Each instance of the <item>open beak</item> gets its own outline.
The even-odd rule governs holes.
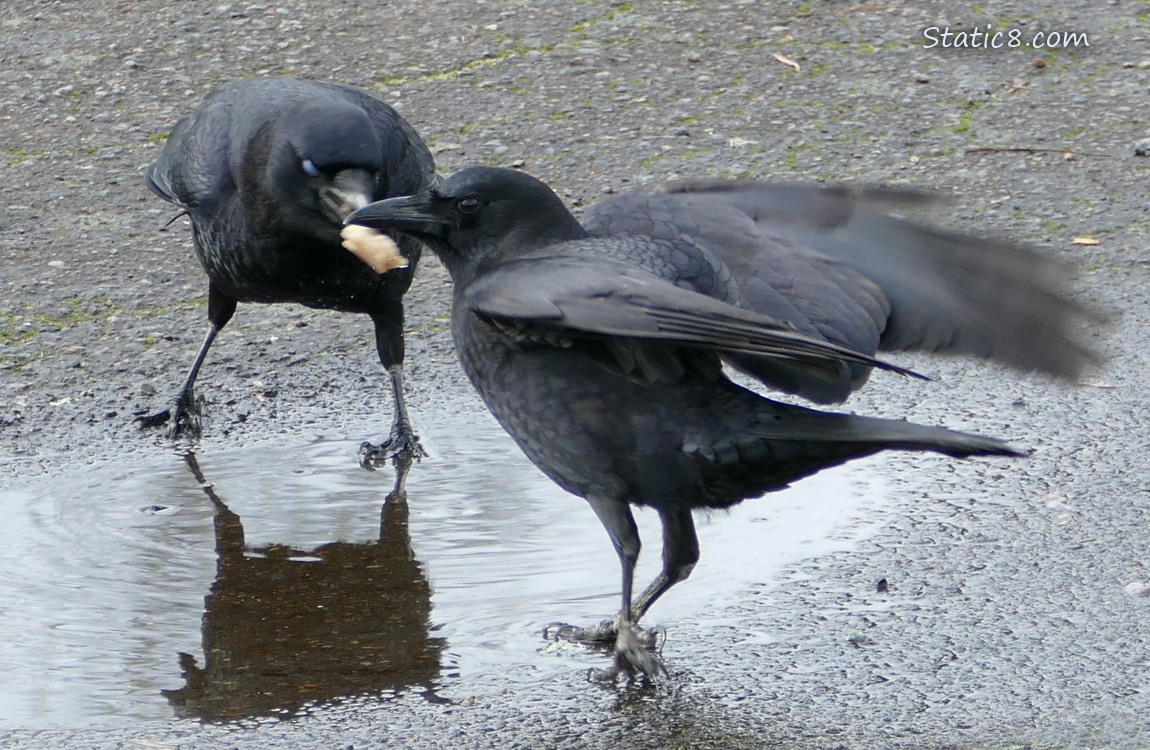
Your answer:
[[[429,190],[415,195],[388,199],[375,202],[359,209],[346,218],[346,223],[362,225],[381,231],[390,230],[409,235],[422,240],[440,238],[444,237],[448,228],[447,222],[436,213],[433,193]]]
[[[330,184],[319,189],[319,195],[321,207],[327,217],[335,224],[342,225],[348,215],[370,203],[374,194],[376,180],[372,173],[362,169],[346,169],[337,173]]]

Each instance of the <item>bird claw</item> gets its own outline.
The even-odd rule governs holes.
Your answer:
[[[662,676],[667,676],[667,671],[659,657],[666,639],[666,629],[660,626],[644,629],[630,623],[620,624],[620,619],[605,620],[591,627],[581,627],[559,622],[551,622],[543,629],[543,637],[551,642],[564,641],[600,647],[614,647],[614,664],[608,669],[594,668],[588,672],[589,679],[601,682],[614,682],[621,674],[631,678],[640,675],[649,680]]]
[[[149,429],[161,426],[167,423],[171,416],[171,412],[168,408],[162,411],[151,415],[136,416],[134,421],[138,423],[141,429]]]
[[[606,646],[615,642],[617,637],[617,628],[614,620],[604,620],[596,625],[589,627],[582,627],[556,621],[546,625],[542,634],[545,639],[554,642],[561,640],[569,642],[600,646]]]
[[[574,643],[598,646],[609,646],[617,642],[619,631],[617,620],[604,620],[596,625],[589,627],[583,627],[557,621],[549,623],[544,629],[543,634],[544,639],[554,642],[561,640]],[[666,640],[666,629],[662,626],[654,626],[647,629],[631,626],[640,647],[660,653]]]
[[[362,468],[372,471],[384,466],[390,461],[394,462],[397,468],[405,470],[414,462],[418,462],[429,455],[423,447],[409,425],[396,425],[387,439],[380,446],[369,442],[362,443],[359,449],[359,460]]]
[[[630,677],[640,674],[645,678],[652,681],[658,677],[665,677],[669,676],[666,668],[658,654],[662,644],[654,634],[655,629],[643,630],[632,624],[627,623],[620,627],[615,646],[613,669]],[[651,640],[659,645],[657,649],[648,645],[646,636],[650,636]],[[665,642],[665,631],[663,633]]]
[[[189,394],[178,397],[172,408],[150,415],[136,417],[135,421],[139,424],[141,429],[151,429],[171,422],[171,427],[167,430],[167,439],[175,440],[182,435],[187,434],[194,438],[202,436],[202,423],[201,419],[204,401],[203,397],[194,397]]]
[[[669,673],[659,655],[665,635],[663,628],[644,630],[629,623],[620,628],[615,640],[613,662],[610,668],[592,668],[588,670],[588,679],[595,682],[614,684],[621,674],[630,679],[641,677],[651,683],[661,677],[668,677]],[[659,640],[656,631],[661,632],[663,640]],[[651,642],[658,642],[658,648],[652,647]]]

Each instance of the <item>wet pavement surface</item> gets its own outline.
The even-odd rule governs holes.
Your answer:
[[[450,454],[419,469],[420,496],[381,504],[380,480],[349,463],[355,444],[333,441],[166,457],[146,466],[113,466],[28,484],[0,494],[6,525],[3,586],[10,595],[0,636],[0,659],[6,666],[3,724],[105,724],[109,717],[140,720],[182,716],[212,720],[294,716],[307,706],[348,696],[414,692],[445,705],[522,680],[530,683],[604,662],[609,657],[589,649],[545,641],[540,634],[548,618],[560,616],[590,623],[611,613],[617,598],[617,563],[595,518],[537,473],[493,424],[451,429],[452,439],[437,443]],[[687,593],[666,607],[701,624],[760,578],[812,555],[848,549],[875,524],[861,515],[881,505],[883,494],[867,470],[872,460],[823,475],[770,505],[746,505],[703,528],[714,554]],[[643,527],[657,539],[658,525],[652,516]]]
[[[653,748],[1150,747],[1150,468],[1146,411],[1150,366],[1150,161],[1134,149],[1150,132],[1150,17],[1142,3],[1003,3],[987,12],[957,3],[481,2],[244,4],[14,0],[0,20],[0,681],[0,744],[14,748],[588,747]],[[380,438],[392,415],[365,319],[289,307],[240,306],[200,376],[210,409],[202,441],[174,446],[134,428],[133,415],[153,412],[175,389],[204,331],[205,286],[183,224],[158,232],[171,215],[140,179],[170,125],[219,80],[274,73],[364,84],[390,100],[429,141],[444,172],[474,163],[521,166],[551,183],[575,207],[638,184],[696,174],[915,184],[956,193],[937,220],[1029,241],[1074,264],[1078,295],[1116,318],[1095,340],[1109,363],[1072,385],[966,362],[901,357],[936,383],[877,376],[850,409],[996,435],[1033,452],[1029,459],[968,461],[885,455],[835,470],[701,522],[702,563],[649,617],[666,628],[670,680],[656,688],[602,688],[583,676],[606,655],[544,642],[541,628],[555,618],[587,624],[613,611],[618,565],[594,514],[536,473],[482,409],[455,365],[446,331],[447,278],[433,259],[423,263],[409,299],[409,404],[430,458],[412,470],[406,504],[384,503],[392,472],[364,473],[354,462],[360,440]],[[1088,32],[1091,47],[1059,50],[921,49],[926,26]],[[641,517],[649,552],[657,532]]]

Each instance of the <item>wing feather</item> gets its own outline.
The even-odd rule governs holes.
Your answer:
[[[560,329],[595,337],[621,337],[724,352],[735,352],[804,363],[821,370],[828,364],[855,363],[921,378],[918,374],[851,349],[797,331],[789,323],[736,307],[675,285],[619,261],[606,258],[586,259],[559,255],[512,259],[480,277],[462,292],[462,302],[472,312],[493,319],[512,322],[521,327]]]

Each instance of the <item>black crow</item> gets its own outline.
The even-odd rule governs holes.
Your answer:
[[[843,400],[874,366],[899,370],[871,358],[880,348],[923,349],[971,353],[1071,377],[1091,358],[1068,331],[1082,311],[1057,293],[1058,272],[1029,249],[936,231],[880,214],[871,202],[918,200],[896,190],[855,191],[742,183],[694,183],[665,194],[619,196],[589,211],[590,233],[543,182],[518,171],[470,167],[416,195],[381,201],[352,213],[348,222],[411,235],[434,249],[454,279],[452,330],[463,367],[491,411],[530,459],[560,486],[588,501],[608,532],[622,565],[622,608],[615,620],[592,628],[565,628],[570,638],[615,641],[615,660],[607,675],[661,672],[659,658],[641,645],[637,622],[659,596],[689,575],[699,556],[691,510],[728,507],[845,461],[887,449],[933,451],[952,456],[1022,455],[999,440],[901,421],[822,412],[769,400],[729,380],[721,369],[724,361],[772,386],[823,401]],[[664,534],[662,571],[633,603],[631,582],[640,544],[629,504],[651,506],[660,516]]]
[[[171,422],[171,437],[186,429],[200,432],[199,407],[193,392],[196,377],[217,334],[230,321],[238,302],[292,302],[314,307],[369,315],[374,325],[376,348],[394,393],[395,419],[389,436],[380,446],[362,445],[361,462],[370,469],[392,456],[407,463],[423,454],[403,403],[401,370],[404,354],[402,297],[410,285],[421,248],[412,238],[399,238],[408,267],[380,276],[341,247],[342,219],[353,210],[380,198],[408,194],[425,188],[435,177],[434,159],[416,132],[392,107],[364,90],[335,83],[280,78],[233,81],[210,92],[194,113],[176,123],[161,154],[146,172],[146,183],[160,197],[184,209],[191,219],[196,253],[208,277],[208,332],[171,410],[141,419],[146,427]]]

